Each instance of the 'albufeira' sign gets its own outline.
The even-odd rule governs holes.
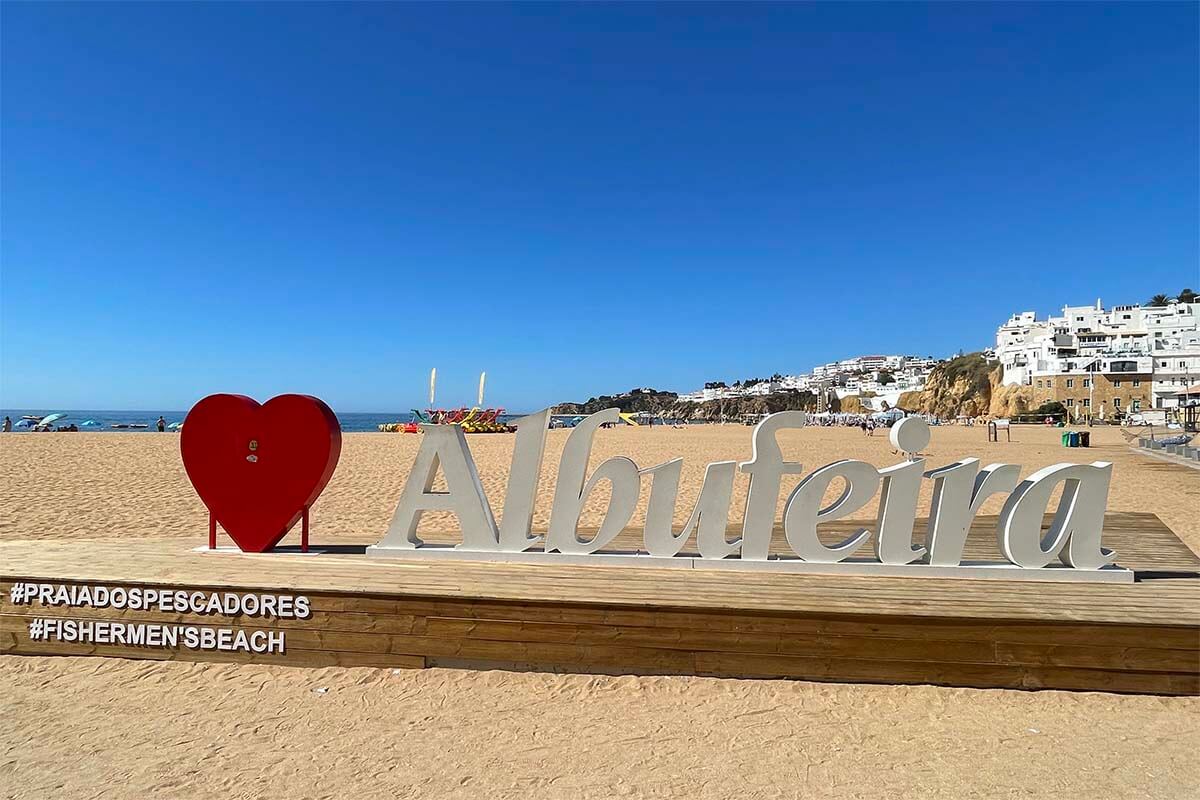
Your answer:
[[[550,414],[548,409],[516,421],[517,433],[500,523],[495,520],[461,427],[453,425],[422,425],[423,441],[386,535],[367,554],[380,557],[640,565],[644,566],[949,577],[1132,582],[1133,572],[1112,566],[1116,554],[1102,547],[1101,540],[1112,466],[1108,463],[1059,464],[1038,470],[1021,481],[1018,464],[981,465],[974,457],[928,471],[918,454],[931,440],[927,424],[919,417],[902,420],[890,430],[894,446],[909,455],[904,462],[881,469],[859,460],[838,460],[806,475],[786,499],[783,509],[783,531],[792,555],[781,557],[770,552],[783,476],[803,473],[801,463],[785,461],[776,438],[779,430],[804,427],[807,415],[793,410],[770,415],[754,428],[752,458],[747,462],[721,461],[708,464],[697,502],[681,529],[673,527],[682,458],[642,469],[626,456],[610,457],[588,476],[587,467],[596,429],[619,418],[614,408],[584,418],[569,434],[559,466],[548,529],[544,535],[532,533],[532,521]],[[964,545],[973,520],[985,501],[996,494],[1007,494],[995,534],[1005,562],[989,563],[963,561]],[[460,522],[462,541],[453,547],[424,543],[417,534],[420,518],[427,511],[452,511]],[[851,516],[880,494],[875,525],[858,530],[840,543],[829,545],[818,536],[819,524]],[[643,478],[651,482],[641,549],[635,552],[612,552],[611,546],[633,517]],[[578,520],[589,494],[604,480],[612,486],[605,518],[594,535],[581,539]],[[750,476],[741,534],[731,539],[727,529],[736,472]],[[932,508],[922,542],[913,541],[918,494],[924,480],[933,481]],[[825,492],[837,478],[846,484],[841,496],[826,507],[821,505]],[[447,491],[432,491],[440,467]],[[873,559],[855,555],[871,544]],[[1045,513],[1053,512],[1053,523],[1043,532]],[[1058,503],[1050,508],[1057,488],[1062,486]]]

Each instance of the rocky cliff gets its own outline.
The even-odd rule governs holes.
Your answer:
[[[737,420],[747,415],[758,415],[788,410],[816,411],[817,395],[806,391],[788,391],[761,396],[734,398],[695,403],[678,403],[666,411],[665,417],[686,420],[713,422],[728,420]]]
[[[584,403],[567,402],[559,404],[552,409],[553,414],[591,414],[609,408],[617,408],[623,413],[634,413],[641,412],[662,413],[664,409],[678,405],[678,397],[676,393],[651,389],[634,389],[629,392],[615,395],[605,395],[590,398]]]
[[[957,417],[1008,416],[1015,412],[1010,409],[1028,402],[1027,392],[1012,391],[1023,387],[999,387],[1002,371],[999,363],[987,361],[981,353],[972,353],[954,358],[935,367],[928,378],[923,391],[904,393],[896,405],[907,410],[936,415],[944,420]]]
[[[959,416],[978,417],[1010,417],[1031,412],[1035,407],[1032,386],[1001,386],[1002,369],[998,362],[988,362],[981,353],[971,353],[944,362],[933,369],[922,391],[902,393],[895,405],[905,411],[932,414],[949,421]],[[716,400],[700,403],[680,402],[676,393],[636,388],[629,393],[591,398],[583,403],[564,403],[555,407],[554,413],[587,414],[615,406],[625,413],[648,412],[670,419],[706,421],[738,420],[745,416],[789,410],[816,411],[817,395],[808,391],[785,391],[767,395]],[[833,403],[831,410],[849,413],[864,413],[861,397],[848,396]]]
[[[713,422],[740,419],[747,415],[756,415],[787,410],[815,411],[817,403],[816,395],[806,391],[784,391],[768,395],[714,400],[700,403],[680,402],[675,393],[636,389],[627,393],[594,397],[583,403],[563,403],[554,407],[553,414],[591,414],[606,408],[617,407],[624,413],[649,412],[670,419]]]
[[[850,395],[840,399],[837,410],[843,413],[854,414],[861,414],[871,412],[862,404],[863,397],[856,395]]]
[[[1026,385],[1007,386],[999,385],[999,369],[995,372],[989,415],[995,418],[1010,418],[1018,415],[1031,413],[1035,412],[1039,405],[1033,398],[1033,387]]]

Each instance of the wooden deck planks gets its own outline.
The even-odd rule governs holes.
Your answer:
[[[1153,576],[1129,586],[833,576],[632,568],[379,561],[352,553],[260,556],[195,553],[181,541],[0,542],[0,651],[319,665],[416,667],[441,665],[936,684],[989,687],[1078,689],[1200,695],[1200,560],[1151,514],[1109,514],[1105,543],[1120,553],[1119,563]],[[314,613],[307,619],[232,618],[144,611],[11,605],[7,593],[14,579],[308,594]],[[28,621],[32,616],[209,626],[287,632],[287,653],[272,656],[28,641]],[[972,534],[970,556],[985,558],[994,519],[979,519]]]

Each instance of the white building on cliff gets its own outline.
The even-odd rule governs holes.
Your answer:
[[[997,329],[995,354],[1003,366],[1003,382],[1008,385],[1020,384],[1049,388],[1060,377],[1097,373],[1120,387],[1122,376],[1150,386],[1149,405],[1155,408],[1171,408],[1177,403],[1175,396],[1185,384],[1196,383],[1200,372],[1200,303],[1173,302],[1162,306],[1120,305],[1106,311],[1099,299],[1094,306],[1064,306],[1060,315],[1038,320],[1032,310],[1015,314]]]

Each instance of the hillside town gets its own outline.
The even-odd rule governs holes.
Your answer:
[[[1032,310],[1015,314],[997,330],[994,354],[1002,366],[1002,385],[1031,387],[1029,406],[1057,402],[1065,408],[1072,420],[1107,420],[1150,411],[1178,409],[1191,396],[1200,396],[1200,305],[1194,292],[1185,290],[1175,299],[1158,298],[1154,305],[1118,305],[1107,311],[1099,299],[1094,306],[1064,306],[1060,315],[1038,320]]]
[[[717,400],[770,395],[791,390],[811,392],[821,398],[835,397],[839,399],[853,396],[876,401],[864,405],[872,407],[894,406],[901,395],[908,392],[921,391],[931,371],[942,361],[931,356],[893,355],[864,355],[819,365],[806,373],[773,376],[769,378],[740,380],[731,385],[719,381],[706,384],[703,389],[679,395],[678,402],[699,403]]]
[[[911,355],[863,355],[822,364],[802,373],[706,383],[701,389],[682,394],[646,388],[557,407],[561,413],[574,414],[612,405],[650,417],[663,416],[692,421],[751,419],[770,411],[798,408],[852,422],[867,415],[888,424],[899,415],[916,412],[932,419],[966,422],[994,418],[1056,419],[1069,423],[1182,422],[1181,408],[1200,403],[1200,297],[1186,288],[1175,297],[1158,295],[1145,304],[1119,305],[1107,310],[1099,300],[1088,306],[1063,306],[1060,314],[1039,319],[1034,311],[1017,312],[996,329],[994,347],[945,359]]]

